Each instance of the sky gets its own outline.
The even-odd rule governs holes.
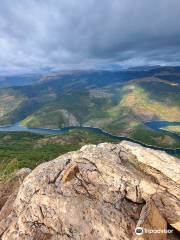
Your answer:
[[[0,75],[7,74],[35,72],[45,69],[89,69],[94,68],[99,69],[108,67],[108,66],[124,68],[147,65],[180,65],[180,0],[0,0]]]

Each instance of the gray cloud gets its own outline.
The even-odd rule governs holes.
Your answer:
[[[7,72],[19,72],[36,71],[41,68],[48,67],[63,69],[64,68],[86,68],[99,67],[114,63],[121,66],[152,65],[154,64],[171,65],[180,63],[180,30],[179,26],[180,20],[180,0],[85,0],[1,0],[0,17],[0,73]]]

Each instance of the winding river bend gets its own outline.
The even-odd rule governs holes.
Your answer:
[[[180,154],[180,149],[173,149],[158,147],[148,145],[130,138],[122,136],[119,136],[113,135],[98,128],[86,127],[68,127],[60,129],[55,129],[35,128],[28,128],[21,126],[20,122],[17,123],[11,126],[0,127],[0,132],[27,132],[39,134],[50,135],[62,135],[70,132],[71,130],[76,129],[86,129],[100,135],[104,135],[105,136],[113,138],[111,139],[122,141],[120,140],[125,140],[140,144],[143,146],[158,150],[162,150],[172,155],[175,155]],[[156,131],[162,132],[166,132],[167,135],[167,131],[163,130],[162,128],[169,126],[180,126],[180,122],[176,122],[158,121],[152,121],[144,123],[146,126]],[[173,136],[179,140],[180,140],[180,135],[176,133],[170,132],[168,132],[168,135]]]

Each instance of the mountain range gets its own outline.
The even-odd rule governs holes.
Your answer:
[[[60,128],[72,126],[87,126],[100,128],[116,135],[123,135],[127,136],[156,145],[159,141],[164,146],[177,146],[176,140],[172,137],[154,132],[145,126],[146,121],[158,120],[176,122],[180,121],[180,67],[158,67],[149,69],[133,69],[117,71],[97,70],[76,70],[56,72],[52,72],[37,77],[29,76],[28,79],[32,79],[27,83],[27,75],[24,81],[20,78],[21,82],[20,86],[16,86],[12,85],[5,88],[0,85],[0,125],[10,125],[20,121],[22,125],[32,128]]]

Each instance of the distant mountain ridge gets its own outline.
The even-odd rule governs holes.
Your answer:
[[[29,85],[37,83],[40,79],[41,78],[41,74],[21,74],[23,75],[6,76],[0,76],[0,88],[11,87],[18,86],[22,86]]]
[[[155,66],[142,66],[140,67],[133,67],[126,69],[118,69],[112,70],[108,69],[96,70],[92,69],[86,70],[68,70],[54,71],[51,69],[46,69],[46,70],[35,73],[10,75],[1,75],[0,73],[0,88],[18,86],[23,86],[35,84],[45,80],[53,80],[64,77],[71,76],[71,77],[76,76],[83,77],[83,75],[89,76],[93,78],[94,78],[94,74],[98,74],[97,75],[101,81],[105,75],[115,80],[117,78],[122,81],[124,78],[124,81],[130,80],[134,78],[138,78],[152,76],[158,74],[156,75],[162,76],[171,74],[172,75],[179,75],[180,73],[180,67],[171,67],[165,66],[167,67]]]

